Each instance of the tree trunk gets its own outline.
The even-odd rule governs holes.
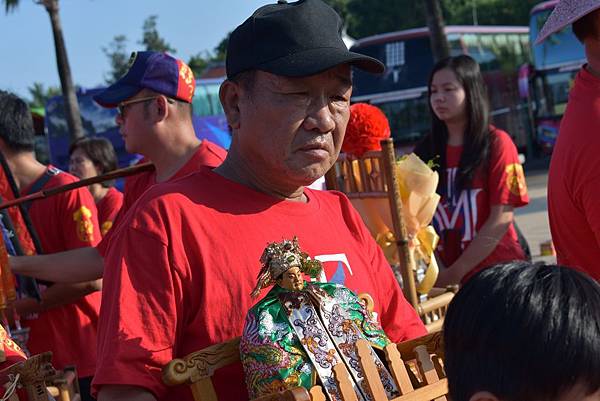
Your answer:
[[[79,107],[74,87],[65,44],[59,14],[58,0],[43,0],[43,4],[49,14],[51,22],[54,39],[57,64],[61,85],[67,123],[72,141],[84,136]]]
[[[426,9],[426,18],[430,33],[430,41],[433,55],[436,62],[450,56],[450,50],[444,28],[445,26],[443,16],[440,7],[439,0],[425,0],[424,2]]]

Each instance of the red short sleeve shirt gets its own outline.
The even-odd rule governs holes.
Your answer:
[[[250,296],[260,269],[260,256],[267,243],[297,236],[303,250],[323,262],[325,271],[321,280],[343,284],[358,293],[366,292],[372,295],[377,313],[388,336],[396,342],[424,335],[426,331],[414,309],[407,303],[381,250],[346,197],[339,193],[305,190],[309,203],[281,201],[225,179],[207,168],[180,180],[154,187],[135,205],[135,213],[129,213],[118,231],[106,259],[101,320],[99,327],[99,362],[94,381],[95,388],[108,384],[126,384],[140,386],[152,391],[159,399],[192,400],[190,391],[184,386],[166,389],[161,379],[161,368],[171,359],[241,335],[246,314],[254,302]],[[248,398],[243,380],[241,364],[217,372],[214,379],[219,397],[226,400],[244,400]]]
[[[492,127],[492,144],[487,171],[477,171],[470,188],[458,191],[454,183],[463,149],[462,146],[447,146],[446,159],[446,188],[442,188],[440,201],[434,217],[433,224],[440,237],[440,242],[437,250],[445,266],[449,267],[470,243],[489,216],[491,207],[495,205],[509,205],[520,208],[529,202],[523,169],[519,161],[516,147],[507,133]],[[464,277],[463,282],[483,268],[501,262],[526,258],[518,242],[517,235],[512,224],[507,232],[489,256]]]
[[[117,215],[123,204],[123,193],[113,187],[111,187],[103,198],[97,204],[100,228],[103,236],[110,230]]]
[[[548,204],[549,220],[552,237],[557,253],[558,263],[580,269],[600,282],[600,173],[600,79],[587,71],[584,66],[579,72],[570,93],[567,107],[561,123],[559,134],[554,148],[548,176]]]
[[[74,303],[51,309],[32,318],[22,319],[23,325],[31,329],[27,346],[32,355],[47,351],[53,351],[53,365],[60,370],[68,365],[76,365],[80,377],[92,376],[95,370],[96,354],[96,333],[101,294],[97,292],[84,297]],[[87,188],[81,188],[32,202],[29,211],[33,225],[39,237],[44,253],[54,253],[82,247],[95,246],[101,238],[97,217],[97,212],[93,197]],[[43,188],[47,189],[60,186],[77,181],[76,177],[64,172],[61,172],[52,176]],[[52,167],[49,167],[49,171],[58,171]],[[22,194],[29,193],[27,188]]]
[[[183,177],[197,171],[203,167],[217,167],[223,162],[227,154],[226,150],[215,144],[207,140],[203,140],[197,150],[187,163],[171,177],[168,181],[172,181]],[[156,175],[154,171],[150,171],[127,177],[125,181],[125,187],[123,203],[120,211],[117,216],[113,221],[113,226],[117,225],[131,207],[142,195],[147,189],[156,184]],[[101,255],[105,256],[114,230],[109,232],[102,240],[97,248]],[[139,163],[147,162],[148,160],[144,158]]]

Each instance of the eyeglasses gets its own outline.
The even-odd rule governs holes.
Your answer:
[[[120,116],[123,118],[125,117],[125,111],[127,107],[128,106],[136,103],[140,103],[145,102],[159,98],[161,96],[153,96],[149,97],[145,97],[121,102],[117,105],[117,110]]]

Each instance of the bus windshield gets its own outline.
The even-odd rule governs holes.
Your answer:
[[[532,45],[533,63],[536,70],[544,70],[559,67],[563,65],[575,63],[583,63],[585,59],[581,58],[584,53],[583,45],[574,36],[570,25],[555,34],[550,35],[545,41],[538,45],[533,45],[541,28],[553,9],[546,9],[535,13],[531,16],[530,25],[530,37]]]

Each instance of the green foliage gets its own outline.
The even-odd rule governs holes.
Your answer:
[[[200,52],[195,55],[191,56],[187,63],[194,73],[196,77],[200,76],[207,67],[217,62],[221,62],[225,61],[226,54],[228,41],[231,33],[230,31],[219,43],[212,51],[206,51]]]
[[[195,76],[199,77],[209,64],[212,57],[211,53],[207,51],[203,51],[191,56],[187,63],[192,70]]]
[[[128,68],[128,63],[130,56],[126,49],[127,39],[125,35],[116,35],[108,47],[103,47],[102,50],[107,57],[108,57],[111,70],[105,77],[105,82],[109,85],[117,81],[122,76],[125,74]]]
[[[44,108],[47,101],[49,98],[62,94],[61,88],[51,86],[47,88],[40,82],[34,82],[33,85],[28,88],[31,97],[31,101],[29,101],[29,106],[32,108]]]
[[[19,0],[2,0],[2,2],[4,5],[5,9],[5,13],[9,14],[8,13],[15,10],[17,8],[19,4]]]
[[[214,48],[212,57],[213,61],[225,61],[228,43],[231,32],[228,32],[226,36],[220,41],[218,45]]]
[[[165,39],[161,37],[157,29],[157,15],[151,15],[144,21],[143,28],[143,35],[142,40],[138,42],[140,44],[144,46],[146,51],[156,51],[161,52],[176,53],[176,49],[175,49],[168,44]]]
[[[528,25],[529,21],[529,11],[541,0],[443,0],[445,5],[445,13],[448,23],[455,24],[473,24],[473,20],[476,15],[479,25]]]
[[[426,18],[424,2],[412,0],[379,0],[375,1],[355,0],[324,0],[337,10],[344,18],[348,33],[351,37],[360,38],[376,34],[426,26]],[[479,25],[528,25],[530,9],[540,0],[440,0],[442,11],[447,25],[473,25],[474,11]]]

